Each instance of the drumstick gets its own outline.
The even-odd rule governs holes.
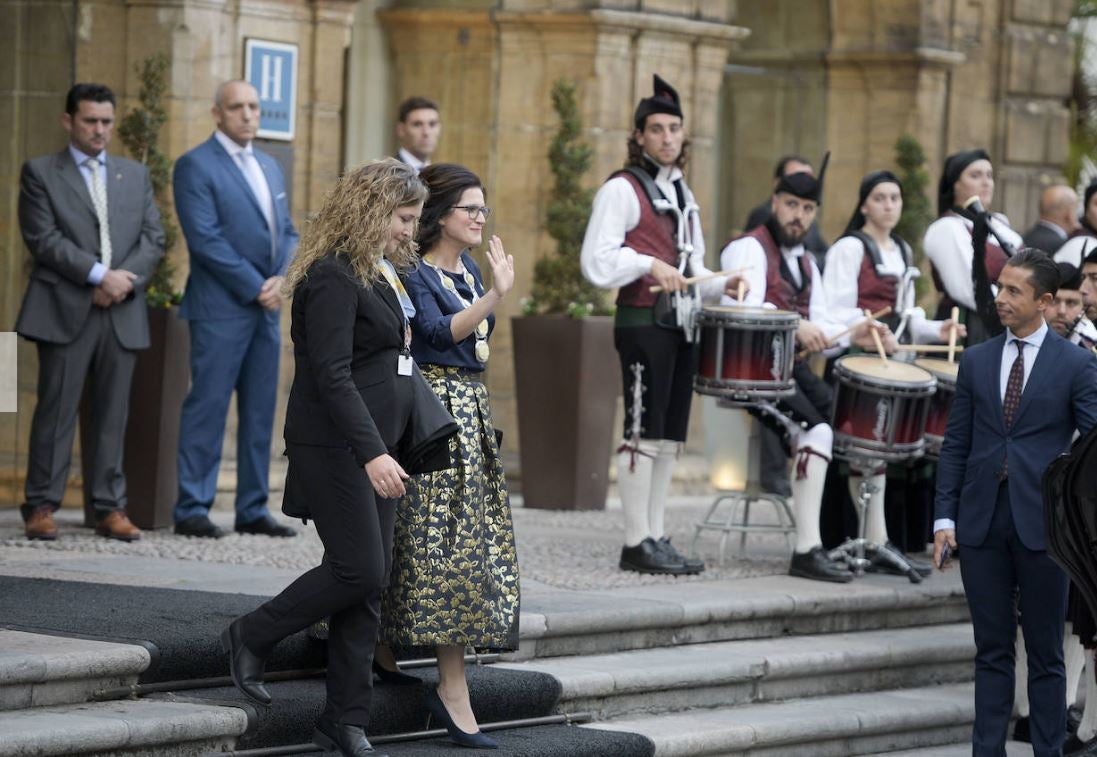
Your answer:
[[[866,319],[834,335],[827,340],[827,347],[832,346],[840,338],[848,334],[865,323]],[[875,313],[871,314],[873,320],[889,315],[893,309],[889,306],[883,308]],[[803,349],[797,355],[798,358],[802,358],[809,354],[811,350]]]
[[[725,271],[720,271],[688,278],[684,282],[688,285],[716,278],[734,275],[750,270],[753,266],[747,266],[738,269]],[[654,285],[649,287],[649,291],[653,293],[658,293],[664,291],[662,285]]]
[[[947,345],[937,344],[913,345],[902,344],[897,347],[897,351],[908,352],[925,352],[932,353],[953,351],[960,352],[964,350],[964,345],[957,345],[951,348]]]
[[[949,330],[948,353],[948,363],[955,363],[955,358],[957,335],[957,326],[959,315],[959,310],[958,306],[953,306],[951,310],[950,317],[952,323]]]
[[[737,301],[741,304],[744,302],[746,283],[745,279],[740,278],[738,283],[737,294]]]
[[[870,310],[865,309],[864,313],[869,326],[870,331],[877,349],[879,356],[885,367],[888,365],[888,358],[878,331],[874,328],[875,320]]]

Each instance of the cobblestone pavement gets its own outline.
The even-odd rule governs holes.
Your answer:
[[[687,577],[653,576],[622,572],[617,566],[621,545],[621,513],[613,501],[605,511],[547,511],[524,508],[517,499],[514,514],[522,577],[554,587],[572,589],[614,588],[689,581],[694,582],[785,573],[789,550],[782,536],[770,534],[751,535],[745,555],[738,554],[738,535],[730,537],[725,565],[718,565],[719,533],[710,531],[701,536],[697,551],[709,566],[703,574]],[[0,561],[3,574],[37,575],[36,556],[113,555],[184,560],[302,570],[318,564],[323,550],[314,528],[296,523],[302,535],[294,539],[272,540],[268,537],[233,534],[219,540],[178,537],[168,530],[146,531],[140,541],[128,544],[99,537],[81,526],[82,512],[68,507],[58,512],[60,538],[53,542],[31,542],[25,539],[17,507],[0,508]],[[673,500],[667,512],[667,527],[676,545],[684,552],[689,551],[695,523],[706,511],[712,500],[702,497],[684,497]],[[232,524],[231,500],[221,495],[212,513],[213,520],[231,532]],[[759,515],[763,523],[768,512]]]

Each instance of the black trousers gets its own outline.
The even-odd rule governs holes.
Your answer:
[[[265,658],[280,640],[324,618],[330,617],[325,717],[348,724],[368,727],[372,682],[371,667],[379,620],[382,594],[387,585],[392,559],[395,500],[377,498],[364,470],[357,465],[349,449],[290,444],[287,451],[295,489],[309,493],[309,507],[326,551],[321,565],[302,575],[280,594],[243,618],[243,641],[254,654]]]
[[[973,732],[973,756],[982,757],[1004,755],[1008,724],[1013,705],[1016,629],[1018,608],[1028,660],[1031,740],[1034,754],[1040,757],[1060,756],[1066,730],[1065,679],[1062,645],[1069,579],[1044,551],[1031,551],[1020,541],[1012,516],[1008,486],[1001,485],[998,492],[993,518],[985,541],[977,547],[963,545],[960,568],[974,630],[976,647],[975,666],[975,722]]]
[[[644,439],[662,439],[682,442],[686,441],[693,390],[693,379],[697,371],[699,353],[697,345],[688,343],[680,329],[670,329],[657,326],[621,326],[614,329],[615,346],[618,352],[622,371],[625,413],[623,435],[625,439],[631,439],[635,415],[640,415],[640,437]],[[636,366],[639,366],[641,388],[638,407],[636,401]]]

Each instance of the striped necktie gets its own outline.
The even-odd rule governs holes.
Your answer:
[[[110,234],[106,189],[100,176],[99,167],[101,163],[97,158],[89,157],[84,162],[91,172],[91,196],[99,224],[100,246],[100,261],[107,269],[111,267],[112,250]]]

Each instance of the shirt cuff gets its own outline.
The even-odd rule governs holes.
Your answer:
[[[98,286],[102,281],[108,269],[105,265],[98,261],[94,263],[87,277],[87,283],[93,286]]]
[[[936,533],[945,529],[955,530],[955,521],[948,518],[939,518],[934,521],[933,528],[933,532]]]

